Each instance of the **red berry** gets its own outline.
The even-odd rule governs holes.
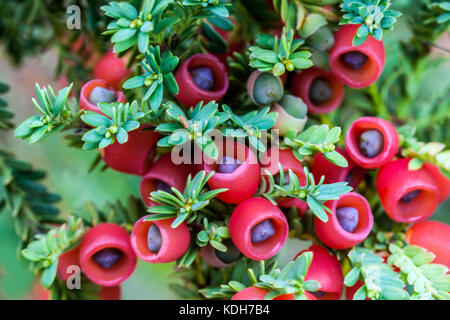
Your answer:
[[[84,236],[80,246],[80,250],[79,259],[82,270],[91,281],[102,286],[116,286],[129,278],[135,269],[137,260],[134,252],[131,247],[129,234],[126,230],[118,225],[111,223],[102,223],[90,229]],[[106,249],[114,249],[122,252],[119,258],[110,268],[103,268],[94,258],[93,256]]]
[[[128,141],[122,145],[117,142],[105,148],[100,150],[103,159],[108,166],[113,169],[124,173],[142,176],[147,173],[151,165],[156,148],[156,144],[158,140],[159,135],[156,131],[144,130],[150,126],[141,126],[139,129],[128,132]]]
[[[328,216],[329,220],[325,223],[317,218],[315,220],[315,226],[316,234],[323,243],[332,248],[339,249],[344,249],[352,247],[362,242],[369,234],[373,226],[373,215],[369,204],[365,198],[359,194],[354,192],[350,192],[341,196],[339,200],[328,201],[326,205],[333,213]],[[357,210],[358,220],[356,227],[352,233],[346,230],[348,223],[341,225],[343,219],[339,220],[340,217],[336,214],[339,208],[353,208]]]
[[[357,165],[348,155],[345,149],[341,148],[336,148],[336,151],[345,157],[348,163],[348,167],[343,168],[335,165],[325,158],[321,153],[317,153],[314,158],[313,163],[311,170],[313,174],[316,181],[320,181],[321,177],[325,175],[324,183],[329,184],[339,182],[348,182],[350,186],[356,189],[359,184],[364,178],[365,174],[365,170]]]
[[[385,63],[385,49],[382,41],[378,41],[370,35],[364,43],[358,46],[353,46],[352,41],[359,26],[360,25],[348,24],[341,27],[335,34],[335,44],[329,54],[329,62],[332,71],[341,82],[353,88],[361,88],[369,86],[377,80],[382,73]]]
[[[221,242],[227,247],[227,252],[222,252],[209,245],[205,246],[200,249],[200,253],[205,262],[209,265],[213,267],[220,268],[224,268],[229,266],[236,260],[241,256],[241,254],[234,244],[231,239],[227,239]]]
[[[116,91],[110,87],[107,81],[100,79],[95,79],[90,81],[83,86],[81,90],[79,103],[80,105],[80,109],[91,111],[103,114],[97,106],[97,105],[92,103],[89,99],[93,90],[98,87],[113,91],[116,97],[115,101],[125,103],[126,99],[124,95],[121,91]]]
[[[108,287],[103,286],[100,291],[99,294],[99,298],[101,298],[103,300],[120,300],[121,298],[121,288],[120,286],[116,286]]]
[[[64,281],[66,281],[72,274],[73,276],[73,271],[69,272],[68,268],[73,265],[78,266],[79,266],[79,256],[80,246],[78,246],[74,248],[61,254],[58,259],[58,269],[57,273],[60,279]]]
[[[306,104],[310,113],[317,114],[329,113],[339,107],[342,102],[344,95],[344,90],[343,86],[333,73],[321,68],[312,67],[294,75],[290,85],[292,94],[301,98]]]
[[[255,260],[265,260],[275,255],[281,248],[287,240],[288,232],[288,224],[286,218],[283,213],[278,207],[273,205],[270,201],[262,198],[251,198],[239,204],[234,211],[231,217],[229,225],[230,234],[233,241],[237,248],[246,256]],[[261,242],[252,242],[252,230],[256,225],[265,220],[269,220],[274,230],[274,235]]]
[[[319,282],[321,286],[319,290],[320,293],[325,292],[320,298],[318,294],[316,297],[319,300],[339,300],[342,294],[343,288],[343,276],[340,264],[336,256],[332,255],[324,248],[318,245],[312,245],[306,250],[300,252],[296,257],[296,258],[304,252],[311,251],[313,254],[313,258],[306,275],[305,280],[315,280]]]
[[[95,79],[101,79],[105,80],[112,86],[116,89],[120,88],[121,85],[126,78],[130,75],[130,71],[126,67],[126,63],[124,58],[120,58],[112,51],[110,51],[104,55],[100,58],[95,67],[93,72]]]
[[[346,134],[346,150],[351,159],[359,166],[368,169],[372,169],[380,167],[390,161],[397,153],[399,145],[399,140],[397,132],[394,126],[389,122],[383,119],[374,117],[362,117],[352,123]],[[375,136],[371,135],[366,137],[367,132],[375,132],[379,132],[381,141]],[[377,145],[383,145],[379,149]],[[377,148],[377,152],[373,152]]]
[[[418,170],[409,170],[408,165],[410,159],[405,158],[392,161],[384,165],[380,170],[377,176],[376,183],[377,190],[382,204],[386,212],[394,221],[408,223],[417,222],[425,219],[432,215],[438,205],[439,197],[439,191],[435,181],[424,167]],[[408,194],[414,191],[417,195],[413,200]],[[418,194],[416,190],[420,190]]]
[[[302,164],[294,155],[290,149],[279,149],[277,145],[271,148],[264,154],[260,158],[261,169],[264,175],[266,170],[276,178],[279,173],[279,168],[278,163],[281,163],[284,173],[284,184],[289,183],[287,181],[289,169],[297,176],[301,185],[306,185],[306,179]],[[276,200],[280,208],[287,208],[293,206],[299,210],[299,215],[303,215],[308,208],[306,202],[295,198],[285,198]],[[265,178],[267,182],[267,177],[265,177]]]
[[[260,176],[260,168],[255,154],[248,148],[244,145],[231,139],[227,139],[216,143],[219,150],[218,161],[209,160],[204,162],[204,169],[208,175],[211,171],[215,171],[214,175],[209,179],[208,184],[212,189],[228,188],[229,190],[219,194],[217,198],[227,203],[238,204],[254,195],[258,188]],[[225,156],[239,160],[240,164],[232,173],[222,173],[218,172],[219,165]]]
[[[187,226],[184,222],[176,228],[171,227],[174,218],[152,221],[144,221],[147,215],[136,222],[133,228],[131,236],[131,245],[134,251],[139,258],[147,262],[154,263],[165,263],[174,261],[181,257],[188,249],[190,242],[190,233]],[[158,251],[154,252],[150,250],[148,238],[149,230],[152,225],[155,225],[158,229],[160,235],[161,245]]]
[[[190,107],[195,105],[202,101],[206,104],[207,103],[214,100],[217,101],[223,98],[227,91],[229,85],[228,76],[225,67],[215,56],[208,54],[195,54],[181,64],[181,65],[177,71],[175,78],[179,86],[179,93],[176,97],[179,102]],[[200,88],[192,77],[191,72],[199,67],[204,68],[209,68],[213,76],[213,86],[211,90],[207,90]]]
[[[450,179],[443,175],[439,168],[436,166],[430,163],[426,163],[422,166],[427,170],[434,180],[438,188],[439,192],[439,201],[440,203],[445,201],[450,195]]]
[[[433,263],[443,264],[450,268],[450,226],[446,224],[436,221],[429,220],[420,222],[413,225],[406,231],[406,241],[411,245],[416,245],[422,247],[431,252],[436,256]]]
[[[156,204],[149,199],[151,192],[158,190],[158,185],[162,185],[160,181],[171,187],[176,187],[180,192],[184,191],[186,181],[189,174],[192,173],[192,166],[184,163],[176,164],[171,160],[171,153],[167,153],[159,158],[151,167],[149,171],[144,175],[140,183],[140,190],[141,196],[146,205],[151,206]]]

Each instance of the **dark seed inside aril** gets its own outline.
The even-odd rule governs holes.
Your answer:
[[[213,73],[211,69],[207,67],[199,67],[190,70],[190,74],[196,86],[201,89],[211,91],[214,87],[214,78]]]
[[[323,291],[317,291],[313,292],[310,292],[311,294],[315,296],[315,297],[320,299],[321,298],[325,295],[325,292]]]
[[[419,194],[420,194],[421,190],[419,189],[417,189],[409,192],[403,196],[400,200],[405,203],[409,203],[415,199],[416,199]]]
[[[105,269],[109,269],[113,267],[120,259],[123,255],[122,251],[116,248],[106,248],[99,251],[93,255],[93,258],[95,262],[103,268]]]
[[[147,238],[147,244],[150,251],[154,253],[158,253],[161,247],[162,241],[162,240],[159,228],[154,224],[152,224],[149,229],[148,231]]]
[[[358,210],[353,207],[341,207],[336,209],[336,216],[341,227],[348,232],[353,232],[356,228],[358,224],[359,217],[358,212]]]
[[[225,263],[231,263],[237,260],[241,255],[240,251],[237,248],[234,244],[231,239],[226,239],[221,243],[223,244],[227,247],[227,251],[226,252],[222,252],[222,251],[215,249],[215,253],[218,259]]]
[[[284,171],[283,176],[283,185],[289,185],[290,183],[290,181],[289,172]],[[274,175],[274,180],[277,185],[280,185],[280,173],[276,173],[278,174]]]
[[[172,190],[170,188],[172,187],[166,183],[160,180],[156,180],[155,185],[156,190],[159,190],[167,192],[171,194],[173,194]]]
[[[371,129],[366,131],[361,134],[360,139],[359,147],[361,152],[364,156],[369,158],[373,158],[379,155],[383,151],[384,147],[384,138],[381,132],[375,129]]]
[[[88,99],[90,103],[96,105],[99,103],[110,103],[116,101],[116,97],[114,92],[102,87],[95,87],[91,92]]]
[[[315,104],[321,104],[325,103],[331,99],[333,95],[333,92],[332,88],[326,78],[322,77],[316,77],[312,82],[309,91],[309,99]]]
[[[251,240],[253,243],[257,243],[262,242],[273,236],[275,232],[274,228],[271,222],[270,223],[270,219],[266,219],[255,225],[251,230]]]
[[[221,173],[225,173],[228,174],[233,172],[243,163],[239,160],[231,157],[225,156],[221,159],[220,163],[217,166],[217,172]]]
[[[364,65],[368,59],[368,57],[364,54],[358,51],[351,51],[341,55],[340,58],[343,62],[351,68],[355,70],[360,70]]]

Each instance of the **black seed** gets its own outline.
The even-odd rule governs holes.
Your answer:
[[[113,267],[120,259],[123,255],[122,251],[116,248],[106,248],[99,251],[93,255],[93,258],[98,265],[105,269],[109,269]]]
[[[155,183],[155,186],[156,190],[159,190],[167,192],[171,194],[173,194],[172,190],[170,189],[171,187],[166,183],[158,179],[157,179]]]
[[[200,89],[211,91],[214,87],[214,78],[213,73],[211,69],[207,67],[199,67],[190,70],[190,74],[193,80],[197,87],[202,88]]]
[[[360,139],[360,150],[362,154],[366,157],[370,158],[374,158],[382,152],[384,148],[384,138],[381,132],[375,129],[371,129],[366,131],[361,134]]]
[[[333,96],[333,90],[330,84],[326,78],[322,77],[318,77],[313,80],[309,89],[309,99],[315,104],[321,104],[325,103],[330,100]]]
[[[274,228],[272,224],[269,219],[266,219],[255,225],[251,230],[251,240],[253,243],[257,243],[262,242],[273,236],[275,232]]]
[[[415,199],[416,199],[419,194],[420,194],[421,190],[419,189],[408,192],[399,200],[405,203],[409,203]]]
[[[361,69],[368,59],[368,57],[364,54],[358,51],[351,51],[341,55],[340,58],[343,62],[353,69],[357,70]]]
[[[342,228],[348,232],[353,232],[357,226],[358,224],[359,217],[358,212],[358,210],[353,207],[341,207],[336,209],[336,214],[338,221]]]
[[[95,87],[91,92],[89,96],[89,102],[95,105],[99,103],[110,103],[116,101],[116,97],[114,92],[106,89],[102,87]]]
[[[290,181],[289,172],[285,171],[284,170],[283,177],[283,185],[289,185],[290,183]],[[280,173],[278,172],[274,177],[275,183],[278,185],[280,185]]]
[[[161,247],[162,241],[162,240],[159,228],[154,224],[152,224],[149,229],[148,231],[147,240],[148,247],[150,251],[154,253],[158,253]]]
[[[236,261],[241,255],[241,253],[234,244],[231,239],[226,239],[221,242],[227,247],[227,252],[218,251],[220,250],[215,249],[215,253],[218,259],[227,264]]]
[[[228,174],[233,172],[243,163],[239,160],[231,157],[225,156],[221,159],[221,160],[217,167],[217,172],[221,173],[225,173]]]
[[[311,294],[315,296],[315,297],[320,299],[321,298],[325,295],[325,292],[323,291],[317,291],[313,292],[310,292]]]

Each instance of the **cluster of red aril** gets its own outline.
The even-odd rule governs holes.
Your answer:
[[[216,172],[207,183],[211,189],[228,188],[216,198],[226,203],[236,205],[229,222],[231,240],[227,244],[230,255],[224,256],[210,246],[204,247],[200,252],[206,263],[214,267],[227,267],[242,254],[253,260],[263,260],[273,257],[286,242],[289,230],[288,222],[281,208],[296,207],[300,219],[308,208],[307,203],[296,198],[277,199],[278,206],[263,198],[255,197],[263,170],[267,170],[276,178],[292,169],[302,184],[306,182],[302,164],[289,149],[270,148],[260,159],[244,144],[233,142],[232,146],[217,141],[219,156],[217,162],[196,164],[174,164],[169,154],[154,158],[159,134],[144,126],[130,133],[126,144],[115,143],[101,151],[103,159],[109,167],[118,171],[142,177],[140,188],[142,199],[147,206],[157,205],[148,198],[151,191],[160,190],[171,192],[170,186],[183,191],[188,175],[203,170]],[[346,181],[356,190],[368,170],[378,170],[376,186],[382,206],[392,220],[405,223],[416,223],[407,232],[407,242],[425,247],[436,255],[435,261],[449,266],[450,226],[436,222],[423,221],[432,215],[438,205],[450,195],[450,182],[433,164],[425,164],[420,170],[408,170],[409,159],[397,157],[399,149],[399,137],[393,125],[384,119],[364,117],[353,122],[346,135],[346,147],[337,149],[348,161],[348,167],[342,168],[334,165],[319,154],[314,157],[311,170],[317,182],[324,175],[326,183]],[[59,275],[63,280],[67,279],[65,271],[70,264],[80,265],[83,272],[91,281],[105,287],[115,287],[128,278],[135,269],[137,257],[151,263],[165,263],[177,260],[187,251],[191,237],[188,225],[184,222],[176,228],[171,227],[174,218],[147,222],[143,216],[134,226],[131,235],[122,227],[108,223],[97,225],[89,230],[78,247],[60,256]],[[370,37],[361,46],[353,47],[352,40],[358,25],[344,25],[335,35],[335,44],[329,53],[330,71],[314,67],[294,75],[289,81],[292,95],[302,99],[310,113],[327,113],[337,108],[343,100],[343,84],[356,88],[366,87],[376,81],[383,69],[385,58],[383,43]],[[343,249],[351,248],[366,239],[372,229],[374,221],[370,205],[364,196],[351,191],[337,200],[327,202],[326,206],[333,212],[327,224],[316,218],[315,231],[321,242],[330,248]],[[226,65],[217,57],[211,54],[196,54],[181,63],[176,73],[176,80],[181,90],[176,98],[181,104],[189,107],[201,102],[218,101],[224,97],[229,85]],[[113,69],[118,60],[109,52],[97,66],[95,74],[98,78],[87,83],[81,90],[80,108],[100,113],[97,102],[125,102],[125,97],[118,88],[128,74],[122,65],[120,72]],[[307,299],[339,299],[343,291],[343,273],[338,259],[322,246],[314,245],[307,249],[315,254],[306,278],[317,280],[322,284],[319,292],[307,295]],[[262,299],[266,293],[263,289],[252,287],[239,292],[233,299]],[[280,174],[278,163],[270,163],[270,155],[277,151],[284,172]],[[251,92],[255,88],[258,74],[254,72],[248,81]],[[277,299],[293,299],[293,295],[283,295]],[[279,78],[281,87],[287,81]],[[283,107],[275,110],[283,113]]]

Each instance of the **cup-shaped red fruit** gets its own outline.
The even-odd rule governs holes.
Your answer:
[[[439,192],[438,187],[433,179],[426,169],[422,167],[418,170],[408,170],[408,164],[410,159],[405,158],[395,160],[384,165],[379,171],[376,181],[376,188],[383,207],[392,220],[397,222],[410,223],[421,221],[431,216],[437,207],[439,200]]]
[[[414,245],[422,247],[436,255],[433,263],[443,264],[450,268],[450,226],[441,222],[429,220],[420,222],[413,225],[405,232],[406,240],[410,245]]]
[[[204,169],[208,175],[213,170],[214,174],[208,181],[208,185],[213,189],[228,188],[228,190],[219,194],[217,198],[227,203],[238,204],[254,195],[258,188],[260,176],[260,167],[255,154],[243,144],[231,139],[224,139],[221,141],[216,142],[219,152],[217,161],[204,161]]]
[[[130,75],[130,71],[126,67],[126,61],[124,57],[120,58],[113,51],[109,51],[99,59],[93,71],[94,78],[106,80],[114,89],[119,89],[124,80]]]
[[[335,43],[329,54],[329,62],[332,71],[341,82],[353,88],[363,88],[368,86],[375,82],[382,73],[385,63],[385,49],[382,41],[379,41],[370,36],[367,39],[363,44],[356,46],[352,46],[352,40],[355,35],[359,25],[352,24],[342,25],[335,35]]]
[[[278,163],[282,164],[283,172],[283,184],[286,185],[290,184],[289,171],[290,169],[297,177],[301,186],[306,184],[306,179],[302,164],[294,155],[290,149],[281,149],[277,146],[274,146],[261,156],[260,160],[262,175],[265,175],[266,169],[274,177],[275,183],[280,184],[280,175]],[[305,209],[306,202],[295,198],[285,198],[277,200],[278,205],[283,208],[293,206],[301,209]],[[265,179],[268,181],[266,176]]]
[[[229,229],[232,240],[238,249],[246,256],[254,260],[265,260],[270,258],[276,254],[286,242],[289,230],[287,220],[282,211],[268,200],[261,198],[255,197],[245,201],[238,205],[232,214],[229,225]]]
[[[438,167],[430,163],[425,163],[423,166],[433,178],[438,188],[439,192],[439,201],[440,203],[445,201],[450,195],[450,179],[445,176],[442,173]]]
[[[159,135],[156,131],[148,130],[148,126],[143,126],[138,129],[128,133],[128,141],[123,144],[117,142],[101,150],[101,154],[104,161],[110,168],[124,173],[142,176],[147,173],[151,165]]]
[[[344,249],[352,247],[362,242],[369,234],[373,226],[374,218],[369,203],[364,197],[354,192],[350,192],[341,196],[339,200],[327,201],[326,206],[333,212],[326,223],[317,218],[315,220],[315,226],[316,234],[323,243],[332,248],[339,249]]]
[[[71,269],[71,266],[74,266],[79,267],[79,254],[80,246],[78,246],[74,248],[61,254],[58,259],[57,274],[60,279],[64,281],[66,281],[70,276],[74,274],[75,269]]]
[[[336,256],[330,254],[324,247],[317,245],[311,245],[308,249],[301,252],[295,257],[297,257],[303,253],[309,251],[313,253],[312,261],[305,277],[305,281],[311,280],[315,280],[320,283],[320,287],[319,291],[310,293],[315,296],[319,300],[339,300],[342,294],[343,288],[343,273],[339,262]]]
[[[102,286],[116,286],[128,279],[135,270],[137,259],[130,242],[130,236],[126,230],[120,226],[112,223],[102,223],[90,229],[84,236],[80,246],[79,260],[81,268],[85,275],[93,282]]]
[[[261,288],[255,287],[248,287],[236,293],[231,299],[232,300],[264,300],[266,295],[269,292]],[[272,300],[294,300],[294,294],[285,294],[277,297]],[[308,292],[304,292],[305,296],[306,296],[307,300],[317,300],[315,297]]]
[[[319,181],[323,175],[325,178],[323,183],[329,184],[339,182],[348,182],[349,185],[355,189],[364,178],[365,174],[365,170],[357,165],[348,155],[345,149],[341,148],[336,148],[336,151],[345,157],[348,163],[348,167],[339,167],[335,165],[325,158],[321,153],[317,153],[314,158],[313,163],[311,170],[314,176],[315,181]]]
[[[213,100],[218,101],[224,97],[228,89],[229,83],[228,76],[225,65],[220,62],[218,58],[210,54],[195,54],[182,63],[178,69],[175,77],[180,89],[178,94],[176,97],[179,102],[187,106],[194,106],[203,100],[205,104]]]
[[[216,249],[210,245],[205,246],[200,249],[200,253],[205,262],[209,265],[213,267],[219,268],[223,268],[227,267],[231,265],[241,256],[240,252],[234,244],[231,239],[225,239],[222,243],[227,247],[227,251],[223,252]]]
[[[159,158],[151,167],[149,171],[144,175],[140,183],[140,190],[141,196],[146,205],[151,206],[157,204],[150,200],[150,193],[154,191],[161,190],[171,193],[173,193],[169,187],[174,187],[183,193],[188,175],[192,172],[192,165],[183,163],[179,164],[174,163],[171,158],[171,153],[167,153]]]
[[[344,95],[344,89],[342,84],[333,73],[321,68],[312,67],[294,75],[290,86],[292,94],[301,98],[306,104],[308,108],[308,112],[315,114],[323,114],[328,113],[338,108],[342,102]]]
[[[119,286],[114,286],[110,287],[102,287],[100,290],[99,294],[99,298],[103,300],[120,300],[121,298],[121,287]]]
[[[80,109],[91,111],[103,114],[99,108],[98,108],[97,104],[103,102],[107,103],[114,102],[120,102],[125,103],[126,101],[125,95],[120,91],[117,91],[109,85],[107,81],[102,79],[95,79],[90,81],[83,86],[81,90],[79,103],[80,105]]]
[[[181,257],[188,249],[190,242],[190,233],[186,224],[184,222],[175,228],[170,227],[175,218],[151,221],[145,221],[146,216],[144,216],[134,224],[131,236],[131,245],[135,253],[141,260],[152,263],[166,263],[174,261]]]
[[[383,119],[374,117],[362,117],[353,122],[349,128],[346,135],[346,150],[351,159],[358,165],[363,168],[368,169],[378,168],[390,161],[397,153],[399,145],[399,138],[395,127],[389,122]]]

